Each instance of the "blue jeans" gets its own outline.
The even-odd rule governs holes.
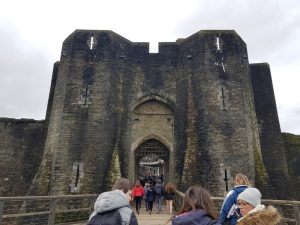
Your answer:
[[[163,197],[162,199],[163,196],[161,196],[157,195],[156,197],[157,203],[157,208],[160,212],[162,208],[162,201]]]

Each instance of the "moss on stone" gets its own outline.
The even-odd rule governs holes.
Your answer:
[[[282,133],[283,139],[284,139],[286,143],[290,144],[299,145],[300,147],[300,135],[296,135],[288,133]]]
[[[187,137],[187,143],[184,162],[184,167],[182,181],[184,188],[186,188],[191,185],[198,181],[194,178],[197,177],[197,164],[199,164],[199,161],[197,159],[198,148],[198,144],[197,135],[195,131],[196,130],[195,125],[196,127],[196,111],[193,100],[191,90],[191,80],[189,79],[188,101],[187,104],[188,109],[187,112],[187,131],[186,129]]]
[[[117,147],[115,147],[114,151],[112,155],[112,156],[108,173],[107,177],[105,178],[105,182],[106,190],[111,190],[111,188],[117,179],[121,177],[120,164],[119,156]],[[118,146],[117,143],[116,146]]]
[[[269,178],[264,165],[260,154],[257,148],[255,147],[254,148],[255,169],[255,186],[259,188],[265,197],[270,197],[272,196],[267,196],[271,194],[270,191],[269,182]]]

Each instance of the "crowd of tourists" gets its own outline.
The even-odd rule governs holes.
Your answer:
[[[185,193],[180,210],[178,211],[177,215],[173,215],[173,204],[176,188],[175,184],[169,183],[165,184],[163,175],[155,177],[147,176],[137,181],[132,189],[129,180],[125,178],[118,179],[110,191],[100,194],[95,203],[94,208],[95,211],[90,215],[87,225],[116,224],[137,225],[138,223],[136,215],[140,214],[141,205],[144,199],[146,211],[152,215],[154,202],[156,205],[156,213],[162,212],[162,201],[166,200],[166,212],[172,215],[169,220],[164,224],[181,225],[275,225],[279,224],[281,220],[281,216],[275,207],[262,205],[261,200],[262,195],[258,189],[251,186],[247,176],[239,172],[235,177],[233,190],[229,191],[223,202],[220,212],[217,212],[209,191],[198,185],[190,186]],[[131,202],[135,205],[136,213],[131,209]]]

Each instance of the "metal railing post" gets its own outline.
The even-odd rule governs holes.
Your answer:
[[[54,225],[55,223],[55,215],[56,211],[57,199],[52,199],[50,205],[50,207],[49,212],[50,210],[48,221],[48,225]]]
[[[295,225],[300,225],[300,213],[299,206],[297,204],[293,204],[293,207],[295,219],[296,222]]]
[[[2,224],[2,220],[4,207],[4,201],[0,201],[0,224]]]

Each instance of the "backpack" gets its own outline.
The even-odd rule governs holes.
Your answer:
[[[130,219],[131,209],[128,207],[125,207],[117,209],[110,211],[103,213],[98,213],[94,216],[88,221],[87,225],[125,225],[129,224]]]

